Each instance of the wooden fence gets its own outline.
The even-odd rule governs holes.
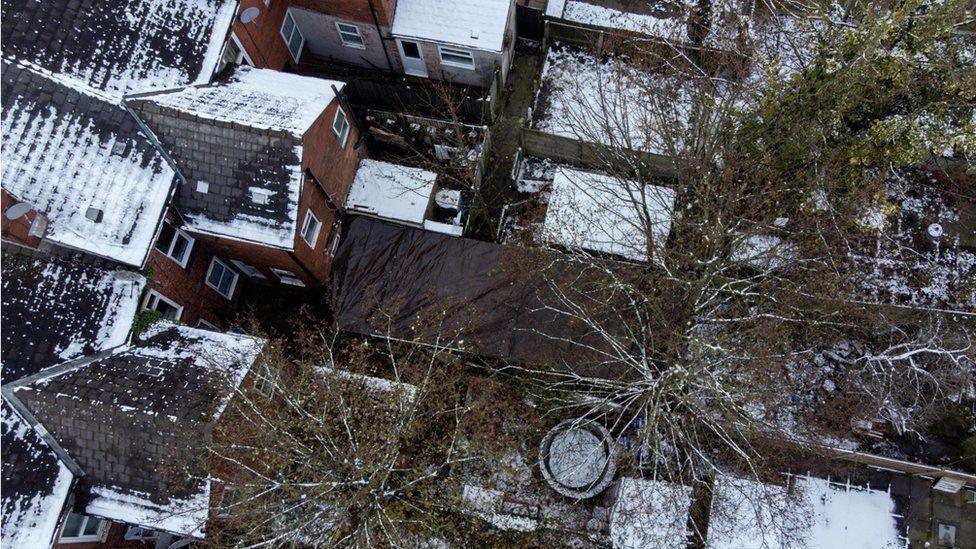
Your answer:
[[[637,158],[646,175],[651,175],[669,178],[676,177],[678,169],[677,160],[667,156],[643,151],[619,151],[605,145],[587,142],[577,139],[561,136],[523,127],[520,131],[520,144],[524,155],[548,158],[557,162],[573,164],[581,167],[605,170],[624,154],[631,159]],[[633,166],[628,161],[627,166]]]

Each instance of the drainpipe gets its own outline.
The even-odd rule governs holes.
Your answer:
[[[394,72],[393,66],[387,51],[386,44],[385,44],[390,38],[385,37],[380,26],[375,8],[373,4],[373,0],[368,0],[369,6],[375,27],[381,40],[381,45],[390,73]]]

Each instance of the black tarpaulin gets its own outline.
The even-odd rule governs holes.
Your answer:
[[[571,283],[560,287],[570,287],[581,279],[582,267],[575,263],[558,264],[556,254],[454,237],[358,216],[349,225],[334,259],[332,284],[336,319],[340,329],[352,332],[431,344],[524,364],[582,368],[589,374],[608,375],[605,337],[598,336],[579,319],[562,311],[562,290],[553,291],[553,282],[558,279]],[[588,297],[580,293],[573,296],[572,303],[580,303]]]

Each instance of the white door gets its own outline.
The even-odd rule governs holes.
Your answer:
[[[405,73],[409,75],[424,77],[428,76],[426,64],[423,58],[419,43],[407,40],[397,39],[398,47]]]

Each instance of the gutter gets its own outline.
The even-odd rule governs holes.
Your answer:
[[[386,47],[386,43],[392,39],[383,35],[383,32],[379,23],[375,8],[373,4],[373,0],[367,0],[370,10],[374,25],[381,40],[381,45],[388,67],[389,72],[393,73],[394,71],[393,66]]]

